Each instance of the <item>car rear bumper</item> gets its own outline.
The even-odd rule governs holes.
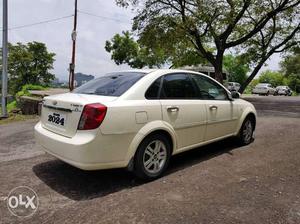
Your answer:
[[[267,94],[268,90],[258,89],[253,89],[252,92],[252,94]]]
[[[277,93],[280,95],[286,95],[288,93],[285,91],[279,90]]]
[[[100,146],[95,140],[96,135],[95,131],[84,131],[76,133],[74,137],[70,138],[54,133],[42,127],[40,122],[34,127],[35,138],[38,143],[43,146],[44,151],[67,163],[80,169],[87,170],[109,169],[112,168],[126,167],[127,163],[124,161],[116,161],[111,159],[111,156],[105,157],[106,150]]]

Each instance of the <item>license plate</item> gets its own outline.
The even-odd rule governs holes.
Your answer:
[[[58,113],[52,112],[54,113],[49,113],[48,116],[48,122],[55,125],[59,126],[64,127],[66,123],[66,116],[67,115]]]

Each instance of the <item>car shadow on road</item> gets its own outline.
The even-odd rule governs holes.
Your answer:
[[[55,191],[73,200],[81,201],[82,200],[88,200],[104,196],[121,190],[130,188],[141,185],[146,183],[138,179],[131,173],[123,169],[117,169],[94,171],[84,171],[71,166],[59,160],[56,159],[38,164],[33,167],[33,171],[39,179],[40,179],[47,185]],[[225,153],[231,154],[231,151],[240,147],[231,140],[233,139],[228,139],[202,147],[174,156],[166,173],[165,176],[199,163]],[[164,177],[163,177],[157,181],[162,181]]]

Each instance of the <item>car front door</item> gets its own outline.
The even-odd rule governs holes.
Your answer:
[[[160,97],[160,101],[162,106],[162,110],[163,120],[171,124],[174,129],[176,133],[177,139],[177,144],[179,149],[199,143],[203,141],[204,139],[206,120],[206,109],[204,100],[199,100],[198,98],[196,89],[191,80],[190,76],[187,74],[176,73],[174,74],[168,74],[163,76],[161,92]]]
[[[201,75],[191,74],[191,78],[199,89],[201,97],[206,106],[207,116],[207,126],[205,135],[204,140],[207,141],[230,135],[234,133],[236,129],[238,118],[238,106],[235,101],[229,100],[228,94],[223,87],[213,80],[205,76]]]

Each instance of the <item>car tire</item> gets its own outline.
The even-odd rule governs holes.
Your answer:
[[[250,144],[253,140],[253,136],[255,124],[255,121],[250,117],[246,117],[246,119],[244,120],[238,135],[237,138],[239,144],[243,146],[246,145]]]
[[[137,177],[147,181],[152,180],[160,177],[168,166],[170,160],[171,154],[171,145],[168,138],[161,134],[154,134],[145,138],[141,143],[138,148],[134,158],[134,172]]]
[[[267,97],[269,94],[269,90],[266,94]]]

